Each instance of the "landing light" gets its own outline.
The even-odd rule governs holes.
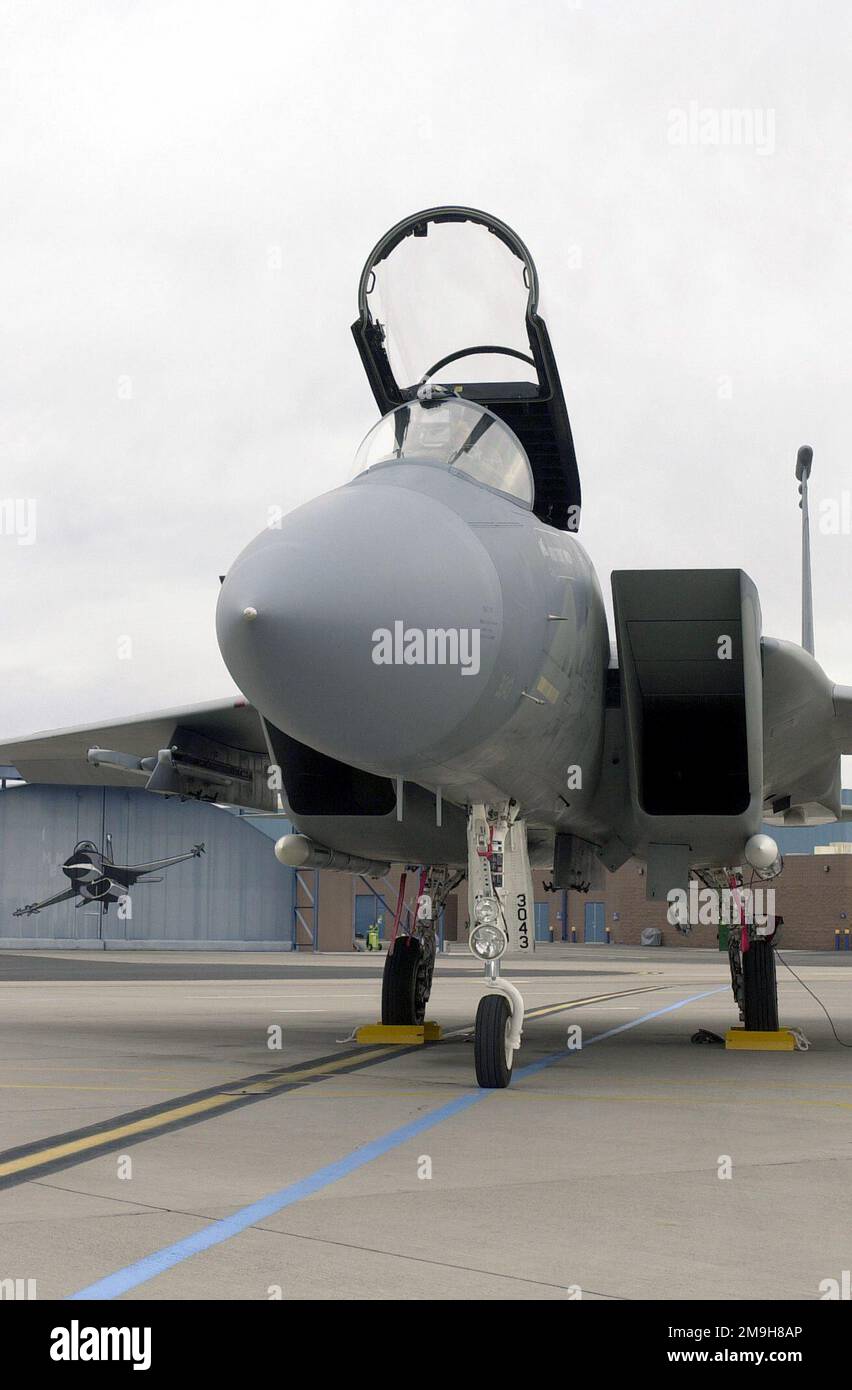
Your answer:
[[[500,909],[498,901],[492,897],[481,896],[476,898],[474,906],[474,918],[477,925],[481,924],[490,926],[499,924]]]
[[[487,961],[495,960],[502,956],[506,949],[508,943],[506,934],[499,925],[482,922],[472,928],[469,939],[469,946],[472,952],[477,958]]]

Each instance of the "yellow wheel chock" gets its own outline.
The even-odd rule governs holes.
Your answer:
[[[421,1025],[388,1025],[377,1023],[360,1027],[355,1031],[355,1041],[360,1044],[415,1045],[441,1040],[442,1032],[440,1025],[434,1022],[428,1021]]]

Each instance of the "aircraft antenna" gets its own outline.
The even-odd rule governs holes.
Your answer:
[[[795,474],[799,484],[800,501],[799,506],[802,512],[802,648],[814,656],[814,631],[812,578],[808,494],[808,485],[813,459],[813,448],[804,444],[798,450]]]

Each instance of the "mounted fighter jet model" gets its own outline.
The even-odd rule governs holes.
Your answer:
[[[106,851],[100,851],[92,840],[81,840],[76,844],[72,853],[62,866],[62,872],[70,881],[71,886],[62,892],[41,901],[16,909],[12,915],[16,917],[36,915],[44,909],[75,897],[79,898],[78,907],[87,902],[101,903],[103,913],[107,911],[110,904],[119,902],[137,882],[147,878],[149,882],[161,882],[163,879],[149,879],[148,875],[204,854],[204,844],[196,844],[189,852],[161,860],[143,864],[126,866],[116,865],[112,857],[112,836],[106,835]]]
[[[275,853],[286,864],[380,875],[393,863],[422,868],[415,924],[386,958],[381,1011],[385,1022],[421,1022],[432,985],[437,919],[449,891],[468,874],[471,950],[485,964],[486,990],[475,1020],[476,1074],[483,1087],[507,1086],[523,1023],[522,996],[498,971],[501,957],[526,957],[534,948],[531,864],[548,868],[553,887],[583,891],[600,871],[615,871],[632,857],[645,862],[648,897],[664,902],[694,879],[715,889],[777,874],[781,857],[762,823],[801,824],[840,818],[840,754],[852,752],[852,688],[833,685],[807,650],[763,635],[756,587],[741,570],[619,571],[612,575],[617,656],[611,650],[602,594],[591,561],[579,540],[581,493],[574,445],[553,351],[538,306],[538,274],[525,244],[499,219],[462,207],[417,213],[396,226],[374,247],[361,276],[355,340],[382,418],[359,448],[354,480],[302,506],[259,535],[236,560],[221,587],[216,626],[223,657],[246,699],[169,712],[117,725],[36,736],[0,750],[28,781],[142,783],[151,791],[286,811],[300,833],[279,840]],[[746,1027],[767,1027],[775,1007],[774,956],[766,928],[747,920],[731,936],[732,980]]]

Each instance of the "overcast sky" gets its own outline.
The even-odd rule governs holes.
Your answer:
[[[234,690],[216,647],[213,618],[219,577],[277,504],[288,510],[341,479],[376,412],[350,336],[359,271],[374,241],[398,218],[435,203],[466,202],[506,219],[531,247],[572,421],[584,488],[583,540],[607,592],[613,567],[742,566],[759,585],[766,633],[799,640],[799,518],[793,469],[798,444],[814,445],[816,652],[831,678],[852,684],[852,294],[852,134],[849,69],[852,11],[847,4],[576,0],[318,1],[313,3],[0,2],[0,442],[0,499],[36,499],[35,542],[24,514],[1,534],[0,737],[214,698]]]

